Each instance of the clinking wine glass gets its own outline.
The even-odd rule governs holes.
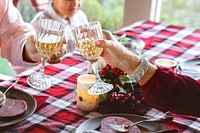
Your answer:
[[[45,65],[48,59],[55,54],[61,49],[63,39],[64,31],[64,26],[60,23],[53,20],[47,19],[42,19],[38,21],[38,25],[36,29],[36,47],[37,51],[41,54],[41,65],[42,63],[40,70],[36,75],[32,75],[28,77],[27,81],[30,86],[37,89],[43,89],[50,88],[52,84],[49,78],[48,78],[44,75],[44,71]]]
[[[100,75],[99,77],[98,66],[97,61],[101,54],[103,50],[103,48],[98,48],[94,46],[94,41],[98,39],[102,39],[103,37],[103,35],[100,23],[98,22],[90,22],[90,23],[74,27],[73,32],[74,37],[75,41],[76,48],[78,49],[82,56],[91,62],[95,77],[96,77],[96,80],[93,86],[88,91],[89,94],[93,95],[97,95],[109,92],[110,91],[113,89],[113,85],[105,82],[101,80]]]

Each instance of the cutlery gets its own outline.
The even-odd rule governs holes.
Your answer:
[[[135,125],[145,122],[168,122],[173,120],[173,117],[169,116],[162,118],[152,118],[138,121],[129,125],[121,125],[113,124],[109,124],[111,128],[117,131],[123,132],[127,132]]]
[[[0,96],[3,98],[0,98],[0,107],[5,103],[6,99],[6,94],[19,80],[18,78],[12,85],[7,88],[4,92],[0,91]]]

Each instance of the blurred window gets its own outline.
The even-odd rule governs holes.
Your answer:
[[[90,22],[91,21],[100,21],[103,28],[106,29],[113,31],[114,31],[122,27],[123,25],[124,6],[124,1],[126,0],[83,0],[83,10],[86,14]]]
[[[200,7],[200,1],[198,0],[162,0],[161,7],[160,16],[160,20],[158,21],[163,22],[178,25],[180,25],[188,27],[196,28],[200,28]]]

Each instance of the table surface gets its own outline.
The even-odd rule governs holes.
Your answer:
[[[47,65],[45,69],[45,73],[50,79],[53,83],[53,86],[51,88],[44,90],[39,90],[32,88],[27,84],[26,80],[29,75],[37,73],[39,69],[39,66],[37,66],[24,72],[18,76],[20,80],[15,87],[16,88],[24,91],[32,95],[42,95],[49,96],[45,103],[41,106],[39,110],[35,111],[30,117],[23,121],[6,129],[6,131],[15,132],[63,132],[70,133],[74,132],[79,125],[83,122],[88,119],[102,114],[96,111],[90,113],[79,110],[76,106],[76,90],[77,78],[80,74],[87,73],[88,62],[80,55],[73,53],[67,53],[63,59],[61,63],[52,65]],[[133,24],[129,26],[123,28],[115,32],[117,34],[122,34],[126,33],[128,36],[142,38],[146,43],[144,51],[144,55],[151,60],[162,57],[167,58],[173,59],[178,62],[184,61],[187,59],[191,59],[199,56],[200,46],[200,30],[171,25],[162,23],[158,23],[146,20],[144,20]],[[173,122],[168,125],[171,128],[178,129],[182,132],[200,132],[200,118],[196,117],[173,114],[174,118]],[[144,113],[143,116],[152,117],[160,117],[165,116],[165,113],[159,111],[153,108],[151,108]],[[1,83],[0,85],[5,86],[11,84],[14,80],[8,80]]]

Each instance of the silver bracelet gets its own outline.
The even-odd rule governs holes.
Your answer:
[[[142,79],[145,74],[147,71],[149,67],[149,61],[146,59],[142,57],[140,61],[140,63],[133,73],[130,75],[130,78],[134,81],[132,82],[137,82]]]

